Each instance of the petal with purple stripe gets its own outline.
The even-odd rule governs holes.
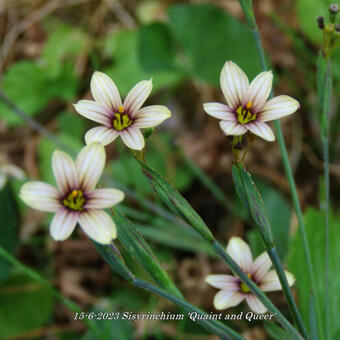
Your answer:
[[[76,168],[79,178],[79,184],[80,188],[86,191],[94,189],[104,169],[106,156],[104,147],[98,143],[91,143],[83,148],[79,153],[76,160]]]
[[[125,195],[122,191],[115,189],[106,188],[102,188],[100,189],[96,189],[88,192],[87,194],[87,198],[86,202],[85,209],[98,209],[109,208],[117,204],[123,200]]]
[[[101,210],[89,210],[80,214],[79,223],[82,228],[87,235],[92,239],[97,242],[103,244],[111,244],[112,240],[116,238],[116,227],[113,221],[110,217],[105,211]]]
[[[32,208],[38,210],[50,212],[55,212],[59,210],[61,206],[59,199],[60,194],[58,190],[54,187],[46,183],[38,181],[31,181],[33,182],[28,182],[24,184],[21,188],[19,196],[24,202]]]

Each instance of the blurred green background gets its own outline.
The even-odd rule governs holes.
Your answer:
[[[60,0],[43,1],[35,0],[7,1],[1,2],[0,21],[0,89],[17,107],[56,136],[67,149],[77,152],[84,143],[84,134],[93,124],[76,113],[72,106],[78,99],[91,98],[89,83],[94,70],[104,71],[114,80],[123,96],[140,80],[153,78],[154,89],[147,103],[167,105],[172,111],[172,117],[159,127],[149,141],[146,149],[148,163],[172,182],[197,210],[217,237],[225,244],[232,235],[239,235],[249,242],[255,255],[264,250],[260,240],[236,196],[231,179],[231,147],[215,120],[203,112],[202,103],[210,101],[224,101],[219,86],[219,74],[225,61],[231,59],[242,67],[251,79],[262,69],[252,35],[246,25],[238,1]],[[67,242],[55,243],[47,233],[51,215],[30,210],[17,198],[18,190],[26,179],[16,179],[14,165],[24,170],[27,177],[54,183],[51,168],[51,154],[58,145],[28,124],[0,99],[0,174],[10,177],[0,192],[0,245],[43,276],[65,296],[76,302],[85,311],[180,312],[166,301],[130,287],[113,273],[97,253],[94,246],[79,229]],[[323,292],[322,266],[324,262],[323,219],[322,159],[316,89],[316,60],[322,33],[316,26],[317,15],[328,15],[327,8],[331,1],[321,0],[273,1],[255,1],[254,7],[263,41],[274,75],[274,90],[276,94],[288,94],[300,100],[301,111],[281,121],[303,208],[320,290]],[[151,244],[162,264],[190,302],[209,311],[214,311],[212,301],[215,290],[204,283],[204,277],[211,273],[226,273],[227,269],[197,236],[189,231],[154,195],[129,151],[118,141],[107,148],[108,163],[104,180],[105,184],[122,188],[128,195],[121,208]],[[0,339],[96,339],[83,322],[74,320],[74,314],[50,295],[46,289],[0,257]],[[288,183],[285,177],[277,144],[257,140],[247,156],[246,165],[255,178],[266,205],[279,251],[287,266],[298,277],[294,291],[305,318],[308,311],[307,273],[302,256],[300,238],[296,235],[297,221],[291,205]],[[340,337],[340,327],[336,321],[340,306],[339,273],[340,254],[337,245],[340,240],[339,200],[340,194],[340,116],[339,112],[340,48],[333,57],[334,91],[331,113],[331,193],[332,201],[331,238],[332,294],[334,298],[331,326],[334,340]],[[118,321],[97,321],[107,339],[216,339],[190,321],[147,321],[131,322]],[[274,326],[242,320],[231,324],[249,339],[280,339]],[[284,298],[279,292],[270,296],[286,314]],[[143,278],[150,278],[130,261]],[[248,310],[242,304],[235,311]]]

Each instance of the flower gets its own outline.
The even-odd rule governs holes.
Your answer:
[[[22,186],[20,193],[20,198],[28,205],[37,210],[52,212],[56,212],[50,226],[50,232],[52,237],[57,241],[61,241],[66,239],[70,236],[78,222],[86,234],[96,242],[104,244],[109,244],[112,240],[116,238],[116,228],[114,223],[108,214],[102,209],[111,207],[124,199],[124,193],[119,190],[103,188],[94,189],[103,171],[106,157],[104,147],[97,143],[93,143],[84,147],[78,154],[75,163],[67,153],[57,150],[53,153],[52,160],[52,168],[58,189],[46,183],[39,181],[28,182]]]
[[[221,119],[220,126],[223,132],[227,135],[242,135],[249,131],[258,136],[268,141],[274,141],[275,137],[272,130],[265,122],[275,120],[294,113],[299,107],[298,101],[286,95],[281,95],[273,98],[267,101],[272,87],[272,80],[273,76],[271,71],[263,72],[256,76],[250,84],[246,75],[236,64],[231,61],[227,61],[224,66],[221,73],[220,80],[222,90],[228,105],[217,103],[206,103],[202,106],[208,114],[216,118]]]
[[[123,104],[119,93],[117,87],[110,77],[103,73],[96,71],[93,75],[91,81],[91,91],[95,100],[80,100],[74,106],[77,112],[87,118],[101,124],[101,126],[90,129],[85,136],[85,141],[88,144],[94,141],[102,143],[104,146],[109,144],[120,136],[127,147],[136,150],[141,150],[145,147],[144,137],[140,130],[142,128],[150,128],[158,125],[171,116],[171,112],[167,107],[159,105],[153,105],[142,108],[141,107],[149,95],[152,89],[152,80],[139,82],[132,88],[126,97]]]
[[[272,263],[266,251],[260,255],[253,262],[251,251],[248,245],[243,240],[238,237],[232,237],[228,243],[226,251],[248,276],[251,280],[255,282],[261,290],[265,292],[282,290],[277,274],[274,270],[269,271]],[[266,308],[250,290],[239,278],[231,275],[208,275],[205,280],[209,284],[214,287],[221,289],[214,297],[214,305],[217,310],[221,310],[236,306],[245,299],[250,309],[256,313],[266,313]],[[294,284],[295,280],[294,276],[290,273],[286,271],[285,272],[290,287]]]

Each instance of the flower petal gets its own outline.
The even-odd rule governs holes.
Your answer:
[[[261,281],[264,276],[268,271],[272,265],[272,263],[267,253],[268,252],[263,252],[262,254],[258,256],[251,266],[251,274],[253,274],[256,282],[261,282]]]
[[[66,153],[59,150],[55,150],[52,156],[52,167],[55,179],[60,190],[63,194],[67,194],[69,192],[73,189],[77,188],[78,182],[75,165],[71,157]]]
[[[225,135],[241,135],[246,133],[247,131],[247,130],[244,125],[241,124],[236,121],[229,121],[223,120],[219,123],[221,128]]]
[[[132,149],[137,150],[141,150],[145,147],[145,143],[143,135],[139,129],[133,126],[130,126],[130,127],[120,132],[120,135],[122,139],[126,146]]]
[[[224,95],[227,102],[228,106],[234,109],[243,103],[249,89],[249,83],[248,78],[244,72],[240,69],[238,65],[237,65],[231,61],[227,61],[224,66],[221,73],[220,80],[221,87]]]
[[[237,120],[235,115],[232,109],[226,105],[219,103],[211,102],[213,103],[207,103],[203,104],[203,109],[204,107],[205,112],[214,117],[219,119],[231,121],[235,121]]]
[[[154,127],[160,124],[165,120],[171,117],[171,112],[166,106],[158,105],[150,105],[152,106],[148,106],[141,109],[136,112],[135,117],[134,126],[138,128],[149,128]]]
[[[212,286],[216,288],[227,290],[238,290],[240,286],[239,285],[239,279],[231,275],[208,275],[205,279],[206,282]]]
[[[221,290],[215,295],[214,300],[214,306],[217,310],[221,310],[236,306],[236,305],[240,304],[245,297],[245,295],[237,291]]]
[[[264,106],[262,107],[261,111],[258,115],[258,119],[264,122],[273,120],[278,119],[283,117],[294,113],[298,109],[300,105],[298,101],[286,95],[281,95],[276,97],[275,97],[266,102]]]
[[[261,290],[265,292],[281,290],[282,289],[281,284],[278,277],[276,272],[274,270],[267,272],[262,279],[260,284],[259,286]],[[285,272],[289,286],[293,285],[295,281],[294,275],[286,271]]]
[[[268,98],[272,87],[273,76],[271,71],[265,71],[267,72],[262,72],[254,78],[250,85],[248,94],[246,102],[252,102],[253,112],[257,112],[261,109]]]
[[[46,183],[38,181],[31,181],[33,182],[28,182],[24,184],[21,188],[19,196],[28,206],[37,210],[45,211],[50,212],[54,212],[58,211],[61,206],[59,199],[60,194],[56,188]]]
[[[119,135],[117,131],[112,128],[107,127],[103,126],[99,126],[91,129],[85,134],[85,140],[86,144],[90,144],[94,142],[97,142],[105,146],[109,144],[115,140]]]
[[[97,143],[91,143],[83,148],[79,153],[76,160],[76,168],[79,178],[79,186],[85,191],[94,189],[104,169],[106,156],[104,148],[101,144]]]
[[[145,80],[136,84],[130,91],[125,99],[123,106],[125,111],[129,113],[130,118],[134,117],[134,116],[138,110],[143,104],[147,98],[150,94],[152,89],[152,80],[147,81]]]
[[[252,294],[248,294],[246,297],[246,301],[250,309],[254,312],[258,314],[262,314],[266,312],[267,310],[265,306],[261,303],[259,299]]]
[[[96,101],[111,109],[114,112],[118,112],[118,108],[122,105],[122,103],[120,95],[116,85],[111,78],[104,73],[95,71],[92,77],[90,85],[92,94],[95,100]]]
[[[110,244],[112,240],[116,238],[116,227],[114,223],[110,217],[105,211],[101,210],[89,210],[81,213],[79,219],[79,223],[82,228],[87,235],[92,239],[97,242],[103,244]]]
[[[52,220],[50,227],[50,233],[53,239],[57,241],[62,241],[68,238],[72,233],[76,225],[79,216],[79,212],[73,212],[64,208],[60,208]]]
[[[123,200],[125,195],[122,191],[116,189],[104,188],[102,189],[96,189],[92,191],[87,192],[87,199],[86,203],[84,207],[86,209],[100,209],[112,207],[112,206],[117,204]]]
[[[251,251],[247,243],[242,240],[241,238],[237,237],[233,237],[229,240],[226,251],[241,268],[246,274],[250,273],[252,261],[252,256]]]
[[[81,115],[91,120],[106,126],[110,127],[112,126],[113,112],[112,110],[100,103],[94,101],[86,100],[81,100],[77,102],[79,103],[74,104],[75,110]]]
[[[258,121],[254,122],[246,124],[246,128],[254,134],[264,139],[265,140],[270,142],[275,140],[275,137],[273,132],[269,126],[265,123],[261,121]]]

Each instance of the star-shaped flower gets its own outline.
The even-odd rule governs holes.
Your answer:
[[[97,183],[103,171],[106,157],[104,147],[98,143],[93,143],[83,148],[79,153],[75,163],[67,153],[57,150],[53,153],[52,160],[52,166],[58,189],[51,185],[40,181],[35,181],[29,182],[23,185],[20,192],[20,198],[28,205],[37,210],[52,212],[56,212],[50,226],[50,231],[51,235],[56,241],[60,241],[64,240],[70,236],[78,222],[87,235],[98,243],[109,244],[112,240],[116,238],[116,228],[114,223],[108,214],[102,209],[111,207],[124,199],[124,193],[116,189],[109,189],[105,188],[95,189]]]
[[[269,270],[272,265],[272,263],[266,251],[260,255],[253,261],[251,251],[248,245],[240,237],[232,237],[228,243],[226,251],[248,276],[251,280],[255,282],[261,290],[265,292],[282,290],[278,276],[274,270]],[[245,299],[250,309],[256,313],[265,313],[267,309],[240,279],[232,275],[208,275],[205,280],[210,285],[221,290],[214,296],[214,306],[217,310],[221,310],[238,305]],[[288,282],[290,286],[294,284],[295,280],[294,276],[290,273],[285,271]]]
[[[96,71],[93,75],[91,81],[91,91],[95,100],[81,100],[74,106],[77,112],[87,118],[101,124],[101,126],[90,129],[85,136],[85,140],[87,144],[95,141],[99,142],[105,146],[109,144],[119,136],[128,147],[135,150],[142,150],[145,145],[144,137],[140,129],[155,127],[171,116],[171,112],[167,107],[159,105],[152,105],[141,108],[143,104],[152,91],[152,80],[139,82],[130,90],[123,103],[116,85],[110,77],[103,73]]]
[[[244,134],[248,131],[268,141],[274,141],[275,139],[273,132],[266,122],[278,119],[294,113],[299,107],[298,101],[286,95],[281,95],[273,98],[267,101],[272,87],[272,81],[273,77],[271,71],[263,72],[256,76],[250,84],[247,76],[236,64],[231,61],[227,61],[222,70],[220,78],[220,83],[227,105],[219,103],[205,103],[203,106],[205,111],[210,115],[221,120],[219,125],[225,134],[235,136]]]

